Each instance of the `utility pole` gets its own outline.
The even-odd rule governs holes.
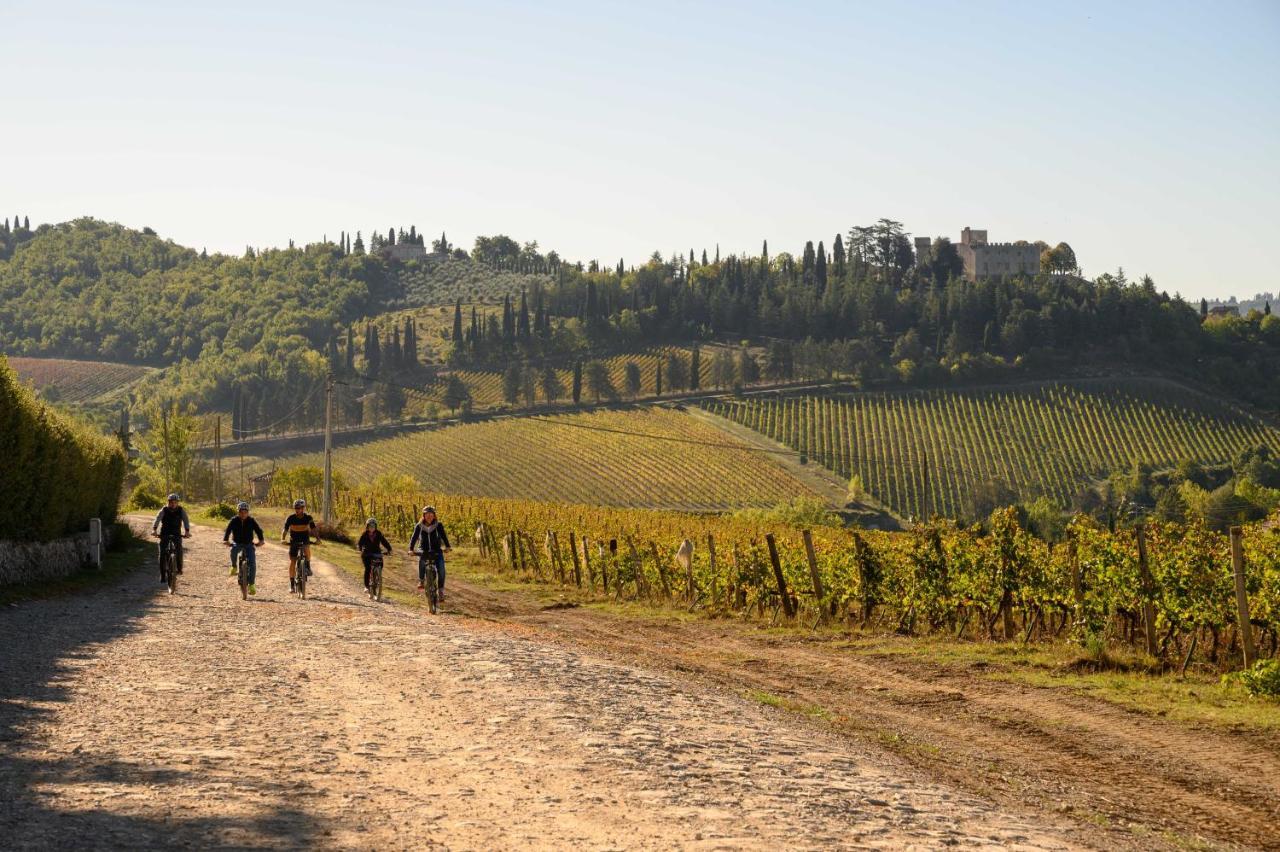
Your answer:
[[[221,459],[221,418],[219,414],[215,419],[214,449],[215,469],[215,503],[222,503],[224,491],[223,486],[222,470]]]
[[[169,441],[168,414],[169,414],[167,404],[162,409],[162,434],[164,457],[165,484],[166,493],[172,493],[171,467]]]
[[[334,384],[332,372],[326,377],[325,394],[325,419],[322,518],[324,524],[329,525],[332,521],[331,513],[332,509],[332,399]]]

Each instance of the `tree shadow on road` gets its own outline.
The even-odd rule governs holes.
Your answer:
[[[210,776],[199,764],[178,768],[123,761],[74,742],[96,740],[95,732],[71,732],[63,740],[67,750],[51,751],[39,730],[56,724],[58,705],[71,701],[78,677],[94,662],[94,649],[139,632],[142,620],[156,608],[159,599],[154,559],[116,584],[85,594],[27,602],[0,610],[0,839],[3,848],[110,848],[310,846],[317,843],[326,830],[313,816],[296,807],[269,804],[290,801],[299,788],[285,777],[275,790],[258,788],[251,814],[187,817],[167,802],[171,789],[200,787]],[[140,701],[135,708],[139,727],[165,709]],[[78,792],[74,804],[57,793],[63,785],[76,785]],[[129,812],[113,807],[113,802],[129,802]]]

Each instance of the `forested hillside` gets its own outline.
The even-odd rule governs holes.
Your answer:
[[[279,249],[247,249],[242,256],[208,255],[143,232],[90,219],[32,228],[5,226],[0,254],[0,350],[9,354],[87,358],[170,368],[143,383],[141,394],[231,414],[238,431],[316,426],[321,412],[315,389],[330,369],[344,375],[343,420],[365,419],[370,390],[388,398],[371,410],[378,418],[401,409],[394,386],[423,387],[438,380],[437,360],[475,376],[512,373],[512,387],[526,377],[641,353],[655,346],[718,343],[733,349],[716,367],[716,386],[735,387],[763,380],[844,377],[863,387],[938,386],[1135,367],[1183,376],[1274,411],[1280,408],[1280,319],[1265,311],[1221,318],[1162,291],[1149,279],[1131,283],[1122,273],[1082,279],[1069,246],[1045,247],[1041,275],[973,281],[964,279],[955,247],[941,237],[917,258],[901,225],[885,220],[836,235],[830,246],[808,243],[800,254],[715,255],[655,256],[638,266],[573,263],[505,236],[479,237],[470,252],[450,244],[443,234],[430,247],[414,227],[361,236]],[[401,322],[372,322],[403,306],[443,307],[423,348],[415,325],[399,340]],[[407,242],[416,259],[395,260],[391,249]],[[643,385],[657,384],[657,370],[640,366]]]

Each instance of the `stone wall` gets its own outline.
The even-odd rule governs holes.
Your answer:
[[[89,534],[86,532],[48,542],[28,542],[0,541],[0,585],[59,579],[73,575],[92,565]],[[103,525],[104,551],[114,532],[112,525]]]

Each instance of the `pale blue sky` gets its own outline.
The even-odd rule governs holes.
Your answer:
[[[503,232],[575,259],[639,262],[650,253],[721,247],[723,251],[791,250],[884,215],[903,221],[911,233],[957,237],[962,226],[986,227],[994,240],[1068,240],[1090,276],[1122,265],[1131,276],[1150,273],[1160,287],[1198,298],[1280,289],[1273,248],[1280,232],[1280,2],[1175,3],[886,3],[343,3],[3,3],[0,15],[0,218],[20,212],[40,222],[87,215],[157,230],[186,245],[231,251],[409,223],[468,246],[476,234]]]

